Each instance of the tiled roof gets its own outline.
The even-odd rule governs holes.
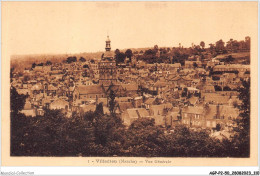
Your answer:
[[[69,105],[69,102],[62,99],[58,99],[51,103],[51,106],[61,105],[65,106],[63,105]]]
[[[154,87],[164,87],[168,84],[166,82],[162,81],[157,81],[154,85]]]
[[[146,109],[142,108],[134,108],[132,109],[127,109],[127,112],[130,118],[139,118],[140,116],[140,118],[144,117],[148,117],[149,115],[148,111]]]
[[[220,117],[222,117],[226,118],[231,117],[233,119],[238,117],[239,115],[239,110],[233,107],[234,106],[220,105],[209,105],[209,107],[205,113],[205,118],[208,119],[212,119],[216,116],[217,112],[217,106],[219,109],[219,113]]]
[[[132,103],[130,102],[119,102],[118,105],[121,112],[123,112],[128,109],[134,108]]]
[[[184,108],[183,108],[182,112],[194,114],[203,114],[203,107],[197,107],[189,106]]]
[[[111,51],[107,51],[105,52],[103,57],[105,58],[109,57],[108,58],[114,57],[114,53]]]
[[[102,94],[103,92],[103,90],[101,86],[99,85],[89,85],[85,86],[87,85],[81,85],[83,86],[78,86],[76,89],[78,90],[80,94]]]
[[[138,85],[136,84],[122,84],[122,87],[126,89],[128,91],[137,91],[138,89]]]
[[[211,102],[217,104],[228,104],[229,100],[229,96],[225,96],[214,93],[205,93],[204,95],[203,93],[204,101],[207,102]]]
[[[150,98],[146,100],[145,103],[145,104],[152,105],[154,102],[156,98]]]

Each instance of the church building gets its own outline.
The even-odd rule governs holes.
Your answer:
[[[99,72],[99,84],[103,86],[105,88],[109,87],[111,85],[115,85],[117,82],[117,78],[116,63],[114,58],[114,54],[111,50],[111,46],[110,44],[111,42],[108,35],[107,37],[105,51],[106,52],[102,54],[101,60],[98,64]]]

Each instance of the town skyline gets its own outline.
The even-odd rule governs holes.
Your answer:
[[[154,163],[152,164],[180,165],[178,158],[190,162],[201,158],[202,165],[215,165],[227,163],[237,165],[245,159],[246,166],[256,162],[257,146],[256,132],[257,128],[257,83],[256,79],[258,62],[257,51],[258,19],[257,2],[7,2],[3,2],[2,14],[3,18],[2,31],[2,85],[3,135],[3,143],[7,144],[3,150],[5,164],[12,162],[17,158],[26,159],[23,163],[37,165],[29,157],[37,157],[44,163],[40,156],[62,161],[57,163],[74,162],[74,157],[91,162],[79,162],[83,165],[95,164],[103,165],[102,161],[91,163],[96,157],[107,157],[103,160],[129,158],[128,162],[143,157],[149,160],[155,159],[172,163]],[[150,165],[149,161],[135,164]]]
[[[250,48],[251,40],[249,36],[242,41],[231,40],[226,46],[222,40],[217,41],[215,45],[205,49],[205,42],[188,49],[181,47],[164,49],[154,45],[154,48],[143,51],[135,52],[129,49],[124,52],[111,50],[111,40],[108,35],[105,41],[105,49],[100,59],[87,59],[83,57],[69,56],[64,60],[53,62],[49,60],[38,64],[32,63],[30,68],[19,71],[12,67],[10,71],[11,133],[11,156],[116,156],[197,157],[249,157],[250,139]],[[195,149],[185,146],[189,143],[195,143]],[[41,145],[42,141],[51,141],[46,145]],[[30,129],[34,132],[29,134]],[[21,121],[25,125],[20,125]]]

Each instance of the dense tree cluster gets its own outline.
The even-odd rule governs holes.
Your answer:
[[[82,62],[86,62],[86,59],[84,57],[80,57],[79,61]]]
[[[119,51],[121,50],[117,49],[115,51],[115,59],[117,64],[122,63],[124,63],[126,57],[125,53]]]
[[[32,64],[31,69],[35,68],[37,66],[45,66],[43,65],[48,66],[52,65],[52,62],[48,60],[47,59],[46,63],[41,62],[41,63],[36,64],[35,62],[33,63]]]
[[[208,48],[204,47],[206,46],[204,41],[201,41],[199,45],[196,45],[192,44],[192,47],[187,48],[183,48],[180,43],[180,47],[166,48],[159,48],[156,44],[153,49],[148,49],[143,52],[139,52],[138,60],[142,60],[148,63],[181,63],[181,65],[184,65],[185,60],[188,60],[189,56],[194,56],[194,55],[198,56],[201,60],[202,61],[206,58],[208,54],[210,54],[214,57],[218,55],[223,54],[241,52],[246,52],[250,51],[250,37],[246,37],[245,40],[239,41],[231,39],[227,42],[226,43],[221,39],[214,43],[210,43]],[[226,58],[228,63],[234,62],[234,58],[230,57],[231,55]]]
[[[244,81],[242,82],[243,86],[239,88],[239,98],[242,102],[242,104],[240,107],[241,111],[240,116],[240,118],[236,120],[237,126],[233,129],[237,132],[237,136],[234,139],[234,143],[236,146],[236,151],[242,155],[240,156],[247,157],[250,155],[250,93],[250,78],[248,81]]]
[[[68,57],[66,60],[67,63],[77,62],[77,57],[75,56],[71,56],[73,57]]]

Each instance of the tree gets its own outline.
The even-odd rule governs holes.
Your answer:
[[[82,68],[88,68],[90,67],[86,64],[82,66],[84,67]]]
[[[36,64],[37,63],[33,63],[31,68],[33,68],[31,69],[35,68]]]
[[[222,51],[226,48],[224,48],[224,44],[225,44],[222,39],[216,42],[216,51],[219,52],[224,52]]]
[[[114,116],[115,114],[115,108],[116,104],[115,99],[116,96],[113,90],[111,89],[110,88],[109,97],[109,110],[111,115]]]
[[[11,93],[10,99],[11,107],[11,113],[18,114],[18,112],[22,110],[25,104],[25,100],[27,96],[22,94],[23,95],[18,94],[18,92],[17,92],[15,87],[11,87],[10,93]]]
[[[242,157],[249,157],[250,153],[250,102],[250,79],[247,81],[243,81],[242,83],[242,87],[239,88],[238,92],[240,93],[239,95],[239,99],[242,100],[242,104],[240,108],[240,118],[236,119],[237,127],[233,128],[235,129],[233,130],[237,132],[237,135],[234,140],[236,142],[234,142],[237,149],[238,155]]]
[[[232,52],[233,52],[233,39],[232,38],[227,42],[226,47],[226,48]]]
[[[210,132],[206,130],[200,130],[194,131],[184,126],[177,126],[174,130],[174,132],[168,135],[167,138],[163,152],[160,156],[183,157],[211,157],[215,156],[220,157],[225,156],[229,153],[225,150],[229,150],[227,148],[223,147],[223,145],[220,141],[213,138],[209,137]]]
[[[211,53],[213,53],[213,52],[215,49],[215,45],[211,43],[209,44]]]
[[[226,62],[229,63],[233,62],[235,59],[231,56],[233,55],[229,55],[226,59]]]
[[[13,67],[11,68],[10,69],[10,74],[11,82],[14,75],[13,73],[15,68]]]
[[[132,156],[140,156],[138,157],[144,156],[148,157],[155,156],[160,156],[160,153],[162,153],[165,139],[164,133],[162,128],[158,126],[155,126],[155,121],[154,119],[144,118],[140,118],[136,120],[129,126],[129,127],[126,134],[127,134],[127,140],[124,146],[124,148],[128,150],[129,152],[125,155]]]
[[[116,63],[118,64],[119,63],[123,63],[125,59],[126,55],[124,53],[120,52],[119,53],[115,55]]]
[[[118,49],[115,50],[115,55],[119,54],[120,52],[120,50]]]
[[[95,113],[99,115],[104,115],[103,107],[103,103],[102,102],[98,104],[97,103]]]
[[[221,125],[218,123],[216,126],[216,130],[219,131],[221,130]]]
[[[37,64],[37,66],[43,66],[44,64],[45,63],[41,63]]]
[[[154,49],[155,53],[157,53],[159,49],[158,45],[154,45],[153,51]]]
[[[200,45],[202,48],[203,50],[205,46],[205,43],[206,42],[202,41],[201,40]]]
[[[236,40],[235,39],[232,43],[232,51],[234,52],[238,52],[240,45],[240,43]]]
[[[125,53],[125,56],[130,59],[130,63],[131,61],[131,57],[132,59],[133,54],[131,49],[127,49]]]
[[[77,57],[73,56],[74,57],[68,57],[66,61],[68,63],[76,62],[77,61]]]
[[[52,65],[52,62],[48,60],[49,61],[46,61],[45,65],[47,66]]]
[[[149,49],[145,51],[144,55],[155,55],[157,53],[154,51],[155,50]]]
[[[79,61],[82,62],[86,62],[86,59],[84,57],[80,57]]]
[[[122,121],[119,120],[116,116],[106,115],[96,115],[93,121],[94,130],[95,138],[95,145],[97,147],[93,150],[95,150],[93,154],[97,156],[107,156],[120,155],[123,144],[125,140],[125,135],[126,137],[124,126],[122,125]]]

